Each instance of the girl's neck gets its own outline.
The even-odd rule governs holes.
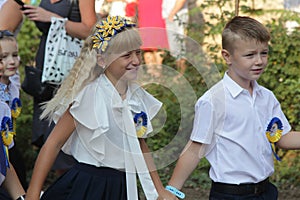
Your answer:
[[[128,89],[128,81],[124,81],[120,80],[118,82],[114,84],[115,88],[117,91],[119,95],[122,99],[125,99],[126,98],[126,94]]]
[[[9,77],[5,76],[1,76],[0,78],[0,82],[6,85],[9,85],[10,82]]]
[[[108,73],[105,74],[105,75],[110,81],[113,85],[119,94],[122,98],[123,100],[125,96],[128,89],[128,80],[117,79],[112,76]]]
[[[128,85],[127,84],[125,85],[121,84],[123,85],[120,84],[119,85],[115,85],[115,87],[120,96],[122,97],[126,95],[128,89]]]

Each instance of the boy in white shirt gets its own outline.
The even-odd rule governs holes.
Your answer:
[[[278,148],[289,149],[300,149],[300,132],[291,131],[291,127],[282,110],[278,101],[271,91],[256,82],[267,66],[270,35],[267,29],[259,22],[249,17],[236,16],[225,27],[222,34],[222,55],[228,67],[223,79],[205,93],[196,104],[194,126],[190,139],[175,168],[169,184],[175,188],[181,189],[185,181],[195,168],[204,155],[211,165],[209,173],[212,183],[210,194],[210,200],[227,199],[261,199],[276,200],[278,196],[277,188],[269,182],[269,177],[274,173],[273,155],[278,158],[272,147],[274,143]]]

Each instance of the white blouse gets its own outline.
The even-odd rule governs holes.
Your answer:
[[[70,112],[76,121],[77,125],[75,130],[65,144],[62,149],[66,153],[72,155],[77,161],[93,165],[98,167],[103,166],[119,169],[126,169],[126,172],[133,170],[140,172],[144,175],[146,174],[147,179],[150,183],[146,181],[145,188],[153,183],[149,180],[148,171],[143,164],[144,160],[137,140],[134,119],[134,115],[142,111],[147,114],[147,130],[144,137],[153,130],[150,121],[158,112],[163,104],[135,83],[130,84],[126,95],[126,99],[122,100],[116,89],[105,75],[100,75],[100,77],[84,88],[74,99],[71,107]],[[152,195],[158,195],[150,186]],[[136,188],[131,182],[127,187]],[[58,111],[57,117],[63,114]],[[133,192],[128,191],[130,196]],[[130,200],[136,198],[131,196]],[[128,180],[135,181],[129,178]]]

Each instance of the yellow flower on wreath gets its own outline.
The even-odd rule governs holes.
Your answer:
[[[106,37],[110,35],[113,36],[119,31],[123,28],[124,24],[124,19],[118,16],[108,16],[106,21],[103,21],[103,24],[97,24],[96,26],[99,30],[98,32],[102,33],[103,37]]]
[[[101,34],[98,33],[96,34],[92,37],[93,39],[93,48],[96,48],[101,50],[101,52],[104,52],[106,49],[108,45],[108,41],[112,38],[110,37],[102,37]]]
[[[92,37],[93,41],[93,48],[96,48],[101,50],[101,52],[105,52],[111,38],[120,32],[126,27],[134,27],[135,23],[123,17],[117,16],[109,16],[104,20],[102,21],[98,24],[96,24],[97,31],[96,32]]]

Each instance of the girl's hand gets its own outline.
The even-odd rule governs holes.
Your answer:
[[[170,192],[166,190],[163,190],[165,191],[161,191],[159,194],[159,198],[158,196],[157,200],[178,200],[178,199],[175,195]]]
[[[26,200],[40,200],[40,196],[34,196],[34,197],[31,195],[26,194],[25,199]]]
[[[23,14],[27,16],[29,20],[33,21],[46,22],[51,22],[51,17],[61,17],[56,14],[46,10],[40,7],[29,5],[24,5],[25,10],[22,11]]]

